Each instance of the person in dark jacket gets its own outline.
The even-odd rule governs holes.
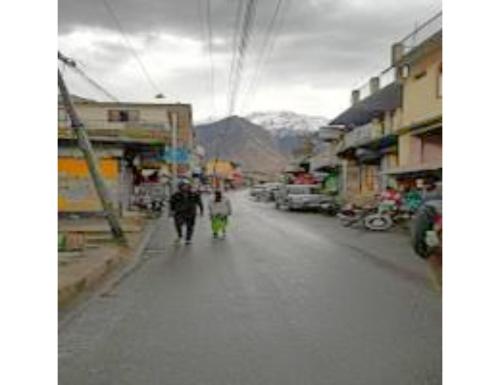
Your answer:
[[[186,226],[186,234],[185,243],[190,245],[194,230],[198,206],[200,211],[200,216],[203,216],[204,209],[202,201],[199,193],[192,191],[190,184],[186,182],[181,182],[179,186],[179,191],[173,194],[170,200],[170,212],[173,217],[178,237],[175,243],[181,243],[183,232],[183,227]]]

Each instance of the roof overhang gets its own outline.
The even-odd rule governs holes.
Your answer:
[[[363,125],[369,123],[374,118],[380,117],[385,111],[392,111],[402,106],[402,85],[398,82],[393,82],[366,98],[354,104],[329,123],[330,126],[344,125],[347,127],[353,127]]]
[[[431,163],[425,163],[417,165],[409,166],[405,166],[394,168],[388,170],[382,171],[382,174],[387,175],[397,175],[412,174],[416,174],[426,172],[433,172],[437,171],[442,170],[442,162],[435,162]]]

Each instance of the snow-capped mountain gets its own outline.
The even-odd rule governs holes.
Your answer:
[[[281,111],[277,112],[255,112],[246,116],[246,119],[254,123],[267,129],[272,134],[274,145],[278,148],[280,152],[286,155],[291,155],[293,151],[302,146],[306,137],[315,137],[319,127],[326,125],[329,119],[323,117],[306,115],[288,111]],[[316,148],[322,145],[318,142],[315,146]]]
[[[255,124],[262,126],[272,132],[280,134],[288,133],[292,131],[305,132],[314,132],[320,127],[328,123],[328,119],[320,116],[313,116],[287,111],[279,111],[275,112],[269,111],[271,112],[255,112],[248,115],[245,118]]]

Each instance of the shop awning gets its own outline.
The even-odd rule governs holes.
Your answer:
[[[399,175],[406,174],[419,173],[429,171],[437,171],[442,169],[442,162],[437,162],[435,163],[428,163],[412,166],[406,166],[389,169],[381,172],[382,174],[387,175]]]

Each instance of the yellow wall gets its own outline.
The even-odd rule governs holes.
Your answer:
[[[410,164],[411,164],[410,153],[410,146],[411,140],[412,138],[410,134],[406,134],[399,136],[398,141],[399,141],[398,145],[399,157],[399,165],[402,166],[406,166]]]
[[[403,80],[403,107],[401,111],[399,129],[407,129],[412,125],[421,123],[442,116],[442,99],[438,94],[438,79],[442,63],[442,49],[439,47],[431,51],[426,52],[419,58],[410,64],[409,76]],[[420,163],[421,153],[420,139],[408,132],[400,134],[398,143],[399,161],[400,166],[413,166]],[[416,77],[425,71],[425,75],[416,80]]]
[[[93,212],[103,210],[96,193],[84,159],[71,157],[58,157],[58,175],[59,179],[58,186],[58,212]],[[109,158],[99,159],[99,164],[102,175],[110,190],[113,199],[116,204],[118,195],[119,169],[118,160]]]
[[[403,115],[401,124],[402,128],[437,117],[442,116],[442,98],[438,96],[438,79],[442,62],[442,51],[440,47],[422,57],[414,63],[410,64],[409,76],[403,80]],[[425,75],[417,79],[416,76],[425,72]]]
[[[229,161],[221,160],[215,162],[215,160],[211,160],[206,163],[206,173],[209,175],[213,175],[214,170],[214,166],[217,175],[226,177],[230,176],[234,169],[232,165]]]

